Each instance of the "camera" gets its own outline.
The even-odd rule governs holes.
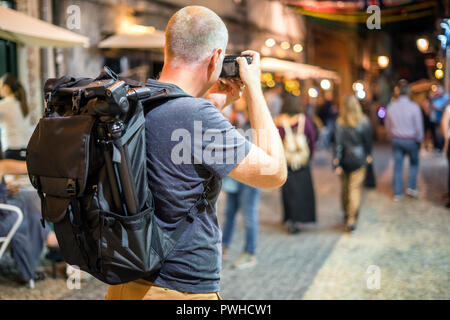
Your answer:
[[[252,63],[252,57],[249,55],[227,55],[229,56],[225,56],[223,63],[222,72],[221,70],[220,78],[240,78],[239,69],[239,65],[237,61],[235,60],[239,57],[243,57],[247,59],[247,63],[250,64]]]

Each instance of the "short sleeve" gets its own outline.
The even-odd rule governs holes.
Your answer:
[[[194,137],[192,154],[195,164],[200,164],[217,177],[222,178],[228,175],[248,154],[251,148],[251,143],[245,138],[246,132],[238,131],[224,116],[216,107],[206,100],[202,99],[194,115],[194,120],[193,127]]]

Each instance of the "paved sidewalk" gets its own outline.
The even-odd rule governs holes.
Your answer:
[[[389,146],[377,147],[374,156],[378,180],[377,190],[366,191],[357,231],[351,235],[343,234],[341,227],[342,216],[339,204],[339,182],[330,169],[330,155],[322,151],[315,155],[314,180],[318,205],[318,225],[296,236],[287,235],[279,226],[281,208],[278,192],[264,192],[261,210],[261,232],[258,256],[259,264],[252,269],[242,270],[232,270],[226,262],[222,275],[222,296],[226,299],[450,299],[450,211],[442,207],[442,195],[446,190],[446,158],[429,153],[422,154],[418,187],[421,192],[419,200],[407,199],[401,203],[392,203],[391,186],[392,164]],[[380,273],[380,290],[369,290],[366,283],[374,273],[368,266],[376,266]],[[235,241],[235,255],[238,255],[243,242],[242,227]]]
[[[243,245],[243,224],[240,216],[228,259],[223,264],[221,294],[224,299],[440,299],[450,299],[450,211],[443,207],[443,195],[446,190],[447,167],[445,157],[427,153],[422,154],[419,181],[420,199],[407,199],[400,203],[392,203],[391,186],[392,163],[388,146],[378,146],[374,154],[377,178],[377,189],[365,192],[358,228],[352,236],[343,233],[342,216],[339,201],[340,184],[338,179],[331,171],[331,158],[329,152],[321,151],[315,155],[313,175],[316,192],[318,219],[317,225],[307,225],[299,235],[289,235],[281,224],[281,207],[279,190],[264,191],[260,211],[260,235],[257,253],[258,264],[252,268],[241,270],[231,269],[230,265],[239,255]],[[81,290],[67,290],[64,278],[39,282],[35,290],[25,290],[2,278],[0,273],[0,299],[103,299],[107,286],[96,280],[83,283]],[[367,289],[367,279],[372,275],[366,272],[370,265],[378,266],[380,273],[380,290]],[[223,194],[219,201],[219,218],[222,223],[224,199]]]

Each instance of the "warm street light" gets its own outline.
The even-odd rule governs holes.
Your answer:
[[[293,47],[294,52],[299,53],[303,51],[303,46],[300,44],[295,44]]]
[[[270,38],[265,41],[265,45],[270,48],[274,46],[276,43],[276,41],[272,38]]]
[[[429,45],[429,41],[425,38],[418,38],[416,42],[417,47],[420,52],[425,53],[428,51]]]
[[[379,67],[383,69],[387,67],[389,65],[389,61],[390,61],[388,57],[386,56],[379,56],[378,59],[378,63]]]
[[[323,79],[320,83],[321,88],[325,90],[327,90],[331,88],[331,82],[327,79]]]

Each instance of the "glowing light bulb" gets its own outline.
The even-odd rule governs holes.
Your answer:
[[[285,41],[283,42],[282,42],[280,46],[281,46],[282,49],[287,50],[291,47],[290,46],[289,42]]]
[[[429,47],[429,41],[427,39],[423,38],[418,38],[420,39],[417,39],[416,43],[418,50],[422,52],[423,53],[427,52],[427,51]]]
[[[294,52],[299,53],[303,51],[303,46],[300,44],[295,44],[293,47]]]
[[[378,59],[378,63],[379,67],[384,69],[385,68],[389,65],[389,61],[390,61],[388,57],[386,56],[379,56]]]
[[[274,46],[276,43],[276,41],[272,38],[270,38],[265,41],[265,45],[270,48]]]
[[[310,88],[308,91],[308,95],[312,98],[317,98],[319,93],[317,89],[315,88]]]
[[[331,82],[327,79],[323,79],[320,83],[321,88],[325,90],[327,90],[331,88]]]

